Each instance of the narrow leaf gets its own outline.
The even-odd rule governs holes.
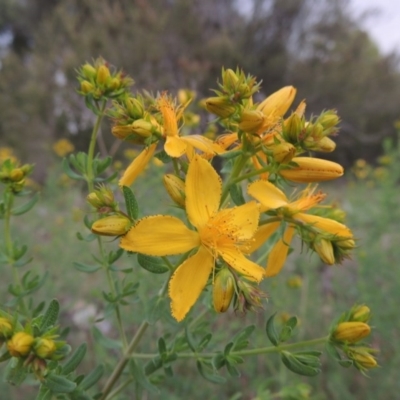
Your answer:
[[[135,379],[138,384],[144,389],[151,393],[155,394],[159,394],[159,389],[149,381],[144,373],[143,369],[139,366],[133,358],[129,360],[129,369],[131,374]]]
[[[148,271],[157,274],[161,274],[169,271],[169,269],[165,264],[163,260],[157,257],[150,256],[142,254],[137,254],[137,258],[139,265]]]
[[[47,330],[56,324],[58,317],[60,308],[59,303],[56,299],[53,299],[50,303],[44,315],[40,325],[40,330],[43,332]]]
[[[74,382],[62,376],[56,374],[52,372],[50,372],[45,378],[43,382],[43,385],[50,389],[52,393],[70,393],[74,391],[77,386],[78,385]]]
[[[239,206],[244,204],[246,202],[243,195],[242,188],[239,184],[234,184],[230,186],[229,191],[231,198],[235,204],[235,205]]]
[[[93,273],[101,269],[101,266],[93,265],[89,265],[78,262],[74,262],[73,264],[76,269],[81,272],[89,273]]]
[[[123,192],[128,215],[134,220],[138,219],[139,209],[138,204],[133,192],[129,187],[125,186],[123,186]]]
[[[87,390],[98,382],[102,376],[104,372],[104,366],[102,365],[98,365],[87,375],[85,377],[80,384],[79,387],[84,390]]]
[[[62,366],[62,374],[67,375],[72,372],[76,369],[83,359],[85,355],[87,350],[87,346],[85,342],[78,347],[70,357],[66,363]]]
[[[274,323],[274,319],[276,315],[276,313],[274,313],[268,320],[266,324],[266,332],[269,339],[274,346],[278,346],[279,344],[278,334],[277,333],[275,329]]]

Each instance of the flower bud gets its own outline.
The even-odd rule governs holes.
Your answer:
[[[174,202],[181,207],[185,207],[185,184],[183,180],[176,176],[172,174],[166,174],[163,178],[163,182],[166,189],[169,195]]]
[[[365,324],[369,320],[371,312],[369,308],[365,305],[362,305],[354,307],[351,313],[350,318],[351,321],[364,322]]]
[[[0,340],[3,339],[10,337],[13,331],[13,327],[12,323],[9,319],[4,317],[0,317]]]
[[[376,359],[366,350],[372,350],[367,348],[364,352],[361,347],[361,349],[355,348],[355,349],[348,352],[347,353],[347,354],[351,360],[352,359],[355,363],[356,367],[362,371],[374,368],[378,366]]]
[[[337,112],[333,110],[329,110],[321,114],[321,115],[318,119],[318,123],[322,125],[324,129],[328,129],[333,127],[337,125],[338,124],[340,120],[336,113]]]
[[[313,243],[313,248],[320,257],[322,261],[329,265],[333,265],[335,263],[335,259],[333,247],[332,243],[328,240],[323,238],[317,238]]]
[[[130,97],[126,100],[126,106],[130,116],[135,119],[143,118],[144,110],[142,103],[138,100],[136,98]]]
[[[138,135],[144,138],[151,136],[153,128],[153,125],[149,122],[143,119],[138,119],[131,124],[131,128],[133,133]]]
[[[89,81],[85,80],[83,81],[82,81],[80,86],[81,92],[85,94],[89,94],[89,93],[93,92],[94,88],[94,87]]]
[[[96,221],[92,224],[91,231],[96,234],[100,235],[109,236],[118,236],[123,235],[128,232],[131,226],[131,222],[129,218],[121,215],[111,215],[113,216],[108,216],[100,219]]]
[[[296,143],[299,142],[299,138],[302,131],[304,127],[304,120],[297,113],[293,113],[284,121],[283,128],[283,137],[288,141],[292,143]]]
[[[223,71],[222,76],[222,82],[225,89],[229,92],[235,89],[239,81],[239,79],[236,74],[232,69],[227,69]]]
[[[15,168],[17,169],[13,169],[10,173],[10,180],[14,182],[18,182],[22,180],[20,179],[23,179],[25,175],[22,169],[20,168]]]
[[[241,115],[241,117],[239,123],[239,128],[244,131],[250,133],[255,132],[261,127],[264,122],[265,118],[265,116],[261,111],[253,110],[244,110]]]
[[[235,108],[228,100],[221,97],[211,97],[207,99],[206,98],[205,105],[207,110],[212,113],[222,118],[227,118],[232,115],[235,111]]]
[[[273,157],[275,161],[279,163],[286,164],[290,162],[292,160],[296,153],[296,148],[291,144],[287,142],[283,142],[273,147]]]
[[[55,342],[51,339],[45,338],[40,338],[37,342],[34,347],[34,353],[39,357],[43,359],[48,358],[56,351],[56,346]]]
[[[110,72],[109,68],[105,65],[104,64],[99,66],[97,71],[96,80],[97,84],[104,85],[107,81],[110,76]]]
[[[275,92],[268,97],[262,102],[258,105],[257,109],[264,113],[264,115],[268,116],[272,114],[276,116],[283,116],[287,111],[291,105],[293,101],[296,94],[296,89],[292,86],[286,86]]]
[[[330,152],[334,151],[336,147],[336,143],[331,139],[329,137],[325,136],[326,137],[323,137],[317,141],[313,140],[313,138],[312,137],[308,138],[303,142],[303,146],[309,150],[316,151],[326,152]]]
[[[229,307],[233,297],[235,287],[234,278],[231,272],[227,268],[223,268],[215,277],[213,288],[213,301],[214,309],[219,313],[226,312]]]
[[[8,350],[13,357],[22,357],[28,355],[31,349],[34,342],[34,337],[26,332],[17,332],[12,336],[10,340],[8,340],[7,345]]]
[[[296,157],[291,160],[298,165],[288,169],[283,169],[278,172],[283,177],[291,181],[301,183],[306,183],[324,181],[335,179],[343,175],[344,171],[341,165],[331,161],[316,158],[306,157]]]
[[[81,69],[82,73],[82,74],[85,78],[90,80],[96,76],[96,69],[91,65],[87,63],[83,65]]]
[[[114,212],[117,208],[117,203],[115,200],[114,195],[111,189],[110,189],[105,186],[101,186],[96,190],[88,194],[86,200],[95,208],[99,210],[103,208],[112,209]]]
[[[371,329],[369,325],[363,322],[351,321],[346,322],[342,322],[338,324],[333,334],[333,338],[337,341],[351,343],[355,343],[361,340],[366,337],[370,334]]]

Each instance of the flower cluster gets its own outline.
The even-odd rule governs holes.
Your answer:
[[[363,372],[378,366],[377,362],[374,356],[376,350],[368,346],[361,341],[370,335],[371,328],[368,324],[370,317],[370,309],[364,305],[355,306],[350,310],[342,315],[337,323],[332,327],[330,335],[330,343],[342,351],[357,369]],[[338,353],[338,357],[340,360],[340,356]]]
[[[291,86],[284,87],[258,103],[254,101],[254,94],[261,89],[255,78],[237,70],[222,70],[222,81],[212,97],[203,101],[206,110],[216,115],[217,121],[227,132],[212,140],[204,134],[190,134],[188,126],[197,126],[198,116],[187,110],[193,97],[189,92],[181,91],[177,99],[165,92],[154,97],[149,94],[124,94],[114,99],[112,108],[108,111],[113,123],[112,134],[117,138],[143,148],[124,172],[118,184],[122,188],[132,185],[153,157],[158,157],[166,164],[171,163],[174,167],[163,178],[164,185],[171,198],[182,212],[182,216],[154,215],[137,220],[126,215],[111,205],[104,193],[90,194],[88,200],[100,213],[99,218],[92,226],[92,232],[102,235],[120,236],[120,246],[127,251],[154,257],[164,257],[183,254],[181,261],[172,271],[169,286],[172,314],[178,321],[183,320],[207,285],[213,285],[213,301],[216,312],[226,311],[232,302],[236,310],[243,311],[261,306],[261,298],[265,296],[256,286],[262,279],[279,274],[289,252],[292,239],[296,235],[327,264],[341,263],[356,245],[352,232],[343,222],[343,212],[332,205],[320,205],[326,196],[313,183],[334,179],[343,175],[343,168],[339,164],[319,158],[303,156],[310,151],[330,152],[334,150],[335,144],[332,138],[338,131],[339,118],[334,110],[328,110],[308,121],[305,116],[306,104],[303,100],[289,116],[284,118],[295,98],[296,89]],[[253,254],[264,245],[268,245],[268,255],[265,268],[252,261]],[[227,178],[223,180],[210,161],[217,156],[225,160],[224,169]],[[284,194],[293,183],[307,183],[308,187],[292,195]],[[85,66],[81,70],[92,71],[96,68]]]
[[[31,173],[33,169],[33,165],[25,164],[21,166],[18,160],[12,158],[8,158],[0,163],[0,182],[8,186],[8,187],[13,193],[17,193],[21,192],[25,185],[27,176]]]

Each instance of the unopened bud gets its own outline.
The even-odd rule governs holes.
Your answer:
[[[235,90],[236,87],[239,81],[239,79],[236,74],[232,69],[227,69],[223,71],[222,75],[222,79],[223,85],[227,90],[228,92],[234,90]]]
[[[55,342],[51,339],[46,338],[42,338],[37,341],[37,342],[34,348],[34,353],[39,357],[43,359],[48,358],[56,351],[56,347]]]
[[[205,105],[207,110],[212,113],[222,118],[227,118],[232,115],[235,111],[235,108],[228,100],[221,97],[211,97],[207,99],[206,98]]]
[[[361,340],[366,337],[370,334],[371,329],[369,325],[363,322],[351,321],[343,322],[339,323],[335,330],[333,334],[333,338],[337,341],[349,343],[355,343]]]
[[[153,128],[153,125],[149,122],[143,119],[138,119],[131,124],[131,128],[132,132],[133,133],[145,138],[151,136]]]
[[[166,174],[163,178],[163,182],[166,189],[169,195],[174,202],[181,207],[185,207],[185,184],[183,180],[176,176],[172,174]]]
[[[328,240],[323,238],[317,238],[313,243],[313,248],[320,257],[322,261],[329,265],[333,265],[335,263],[335,259],[333,247],[332,243]]]
[[[22,332],[17,332],[12,336],[10,340],[8,340],[7,345],[8,350],[13,357],[22,357],[28,355],[31,349],[34,342],[34,337],[28,333]]]
[[[301,183],[307,183],[331,180],[339,177],[343,175],[344,171],[341,165],[331,161],[316,158],[306,157],[296,157],[291,160],[297,164],[297,165],[289,169],[283,169],[278,172],[283,177],[291,181]]]
[[[333,140],[326,136],[325,136],[318,140],[315,140],[311,137],[307,138],[303,143],[304,148],[309,149],[307,150],[326,152],[330,152],[334,151],[336,147],[336,143]]]
[[[356,306],[352,311],[350,316],[350,320],[353,321],[364,322],[365,324],[369,320],[371,313],[370,308],[365,305],[359,305],[361,306]]]
[[[300,141],[300,135],[304,127],[304,120],[297,113],[293,113],[284,121],[283,130],[283,137],[288,141],[292,143],[296,143]]]
[[[110,76],[110,72],[109,68],[105,65],[100,65],[98,68],[96,78],[96,82],[101,85],[104,85],[107,81]]]
[[[279,163],[285,164],[289,163],[292,160],[296,153],[296,148],[291,144],[287,142],[283,142],[273,147],[273,157],[275,161]]]
[[[84,77],[90,80],[96,76],[96,69],[91,65],[87,63],[83,65],[81,70]]]
[[[113,215],[102,218],[98,220],[93,223],[91,228],[92,232],[99,235],[110,236],[119,236],[123,235],[128,232],[131,226],[131,222],[129,218],[121,215]]]
[[[353,351],[353,349],[346,354],[355,362],[357,368],[361,370],[366,370],[374,368],[378,366],[376,359],[370,354],[366,351],[363,351],[359,349],[355,348]]]
[[[0,340],[3,339],[10,337],[13,331],[13,327],[12,323],[9,319],[4,317],[0,317]]]
[[[94,88],[94,86],[89,82],[85,80],[81,82],[81,92],[85,94],[89,94],[89,93],[93,92]]]
[[[234,282],[234,278],[231,272],[227,268],[223,268],[215,277],[213,288],[213,301],[214,309],[219,313],[226,312],[229,307],[233,297],[234,293],[235,286]]]
[[[135,119],[138,119],[143,117],[143,115],[144,111],[143,106],[140,101],[135,98],[129,97],[126,101],[126,106],[130,116]]]
[[[13,169],[10,173],[10,180],[14,182],[18,182],[22,180],[20,179],[23,179],[25,175],[22,169],[20,168],[15,168],[17,169]]]
[[[265,118],[265,116],[261,111],[253,110],[244,110],[241,116],[239,123],[239,128],[244,131],[250,133],[255,132],[261,127],[264,122]]]
[[[340,119],[339,118],[334,110],[329,110],[324,113],[318,118],[318,122],[323,126],[324,130],[327,129],[331,128],[335,126],[339,123]]]

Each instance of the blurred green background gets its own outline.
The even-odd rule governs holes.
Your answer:
[[[64,311],[61,322],[72,325],[71,342],[88,341],[92,349],[96,346],[90,334],[90,321],[103,311],[98,289],[104,281],[100,274],[82,275],[72,267],[73,261],[91,261],[88,244],[76,240],[76,232],[81,230],[85,199],[80,186],[60,178],[62,171],[51,146],[60,138],[68,138],[79,151],[87,148],[93,118],[77,94],[76,69],[85,62],[101,56],[134,77],[137,89],[177,91],[180,87],[198,91],[199,97],[211,95],[222,67],[239,68],[263,80],[260,98],[285,85],[294,85],[298,90],[296,101],[307,98],[307,116],[335,107],[342,120],[337,150],[328,156],[347,167],[346,177],[337,183],[321,187],[347,211],[348,223],[359,240],[354,257],[341,266],[327,267],[310,254],[291,255],[282,274],[263,285],[270,298],[265,313],[247,315],[244,321],[230,313],[214,321],[215,336],[238,331],[244,323],[260,325],[259,334],[253,337],[254,343],[261,345],[267,340],[263,329],[267,315],[276,311],[283,321],[287,314],[300,318],[299,339],[325,335],[333,319],[356,303],[366,303],[373,311],[373,345],[379,349],[379,367],[364,378],[356,369],[345,370],[329,358],[323,358],[323,371],[318,378],[301,378],[290,372],[274,356],[246,359],[240,379],[230,379],[228,385],[217,386],[202,380],[190,362],[176,364],[174,377],[166,380],[163,395],[147,397],[157,399],[267,399],[266,388],[276,391],[302,382],[313,388],[309,399],[321,400],[398,399],[400,390],[400,358],[397,342],[400,336],[398,310],[400,275],[399,189],[400,163],[395,123],[400,117],[400,75],[397,54],[382,55],[376,45],[349,11],[349,0],[248,0],[254,12],[243,12],[240,1],[226,0],[52,0],[0,0],[0,147],[11,147],[23,162],[36,163],[34,178],[41,187],[41,202],[15,226],[22,243],[27,243],[34,258],[32,268],[49,272],[51,283],[37,296],[58,297]],[[164,171],[162,167],[152,165],[135,187],[142,215],[160,213],[170,202],[162,188],[154,184]],[[2,387],[0,398],[14,400],[33,399],[37,389]],[[137,273],[142,298],[158,289],[149,273],[140,269]],[[99,149],[104,155],[114,145],[106,121]],[[101,328],[106,335],[114,336],[113,328],[104,323]],[[0,284],[1,292],[6,293],[6,270]],[[140,320],[141,312],[132,315],[132,328]],[[147,346],[154,349],[153,339],[150,333]],[[87,368],[93,367],[95,360],[87,360]]]

